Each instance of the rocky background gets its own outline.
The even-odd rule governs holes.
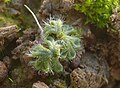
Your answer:
[[[72,8],[72,5],[76,2],[80,2],[83,0],[13,0],[6,2],[3,1],[5,0],[0,0],[0,88],[56,88],[120,88],[120,32],[120,14],[118,11],[113,13],[111,17],[113,22],[112,27],[108,29],[110,29],[114,28],[117,32],[108,31],[104,30],[99,30],[93,25],[84,25],[84,15],[79,13]],[[29,61],[33,60],[32,59],[32,58],[27,56],[26,54],[28,53],[30,48],[35,44],[38,39],[39,41],[39,31],[37,26],[32,16],[26,9],[24,6],[24,4],[28,5],[33,11],[37,16],[42,26],[44,26],[42,20],[46,21],[50,16],[56,16],[61,18],[65,20],[65,23],[71,24],[75,27],[80,30],[82,42],[80,43],[82,44],[81,49],[77,54],[76,58],[73,61],[69,62],[61,62],[63,65],[65,70],[63,73],[57,74],[51,75],[53,74],[45,74],[39,73],[29,65]]]

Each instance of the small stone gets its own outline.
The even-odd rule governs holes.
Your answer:
[[[92,72],[88,72],[90,71],[86,72],[82,69],[78,68],[74,70],[71,74],[71,80],[72,84],[71,82],[72,88],[99,88],[101,85],[102,81],[102,77],[99,75]]]
[[[109,76],[108,71],[108,67],[107,69],[108,65],[107,66],[106,61],[104,59],[100,58],[96,55],[93,54],[89,52],[85,53],[82,57],[80,61],[80,66],[83,68],[78,68],[74,69],[70,75],[71,81],[71,88],[100,88],[103,84],[108,82],[107,80],[108,74]]]
[[[80,58],[82,58],[77,56],[74,60],[73,58],[73,60],[70,64],[70,68],[74,69],[78,67],[80,64]]]
[[[43,82],[37,81],[39,82],[33,83],[33,84],[32,88],[50,88]]]

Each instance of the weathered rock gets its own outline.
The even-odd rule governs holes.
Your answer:
[[[66,82],[64,80],[58,79],[56,80],[52,81],[54,82],[48,87],[53,88],[67,88]]]
[[[30,46],[34,45],[33,44],[32,42],[28,41],[27,41],[23,43],[18,46],[12,51],[12,56],[13,54],[12,59],[20,59],[18,58],[22,59],[23,55],[27,52],[29,51]]]
[[[37,36],[37,30],[29,29],[27,31],[26,29],[23,33],[23,36],[19,37],[18,41],[17,39],[16,42],[16,46],[17,44],[16,49],[15,47],[11,54],[12,64],[13,67],[11,68],[13,68],[11,72],[11,79],[15,81],[14,82],[15,84],[11,87],[15,88],[17,87],[21,88],[21,87],[25,88],[29,88],[33,85],[31,84],[37,79],[36,75],[37,77],[37,72],[35,70],[28,66],[28,64],[31,59],[32,58],[28,57],[28,55],[26,55],[29,51],[29,49],[35,44],[33,43],[35,40],[35,36]],[[17,64],[16,62],[17,60]]]
[[[55,14],[57,10],[58,11],[61,12],[65,12],[71,9],[72,6],[74,2],[74,0],[51,0],[53,1],[49,0],[44,0],[42,5],[41,6],[40,11],[39,12],[45,15]]]
[[[11,68],[11,59],[7,56],[3,58],[3,61],[9,70],[10,66]]]
[[[32,88],[50,88],[43,82],[37,81],[39,82],[33,83],[33,84]]]
[[[0,62],[0,82],[3,81],[3,80],[7,75],[8,74],[8,70],[4,63],[1,61]]]
[[[80,60],[82,55],[82,51],[79,51],[76,56],[76,59],[75,57],[71,63],[70,63],[69,67],[72,69],[73,69],[77,68],[80,64]]]
[[[33,43],[35,39],[35,37],[38,33],[37,34],[37,30],[33,29],[30,29],[26,30],[22,33],[24,33],[22,37],[21,37],[16,41],[18,45],[12,52],[13,57],[11,58],[16,59],[20,58],[22,60],[24,53],[25,55],[28,51],[29,52],[30,47],[31,47],[35,44]]]
[[[17,88],[15,87],[22,88],[30,88],[31,87],[33,82],[34,82],[37,75],[36,76],[36,71],[35,71],[29,67],[25,67],[27,68],[21,67],[20,66],[16,68],[11,71],[11,78],[14,82],[14,84],[12,88]]]
[[[114,78],[117,80],[120,80],[120,63],[119,65],[120,61],[120,40],[117,40],[115,43],[115,41],[110,43],[110,44],[107,45],[108,50],[109,50],[107,58],[106,58],[111,69],[110,70],[111,74],[113,77]]]
[[[0,48],[1,48],[6,45],[8,45],[8,43],[6,42],[11,41],[15,38],[16,38],[17,34],[16,35],[17,30],[17,26],[15,25],[10,26],[1,28],[0,29]]]
[[[111,17],[112,22],[111,29],[110,28],[108,32],[109,38],[109,43],[108,41],[105,45],[104,43],[104,47],[101,48],[103,54],[102,54],[106,59],[109,65],[110,69],[110,73],[113,78],[117,80],[120,80],[120,63],[119,65],[120,61],[120,12],[118,12],[118,8],[115,8]],[[112,28],[113,31],[111,31]],[[114,31],[116,32],[113,32]]]
[[[3,51],[11,42],[16,40],[18,36],[17,33],[17,26],[15,25],[10,26],[1,28],[0,29],[0,51]]]
[[[109,75],[107,71],[108,71],[108,67],[107,69],[108,66],[105,62],[105,61],[100,58],[97,57],[97,56],[90,53],[87,53],[82,57],[80,65],[81,68],[78,68],[74,70],[73,71],[70,76],[71,78],[71,88],[98,88],[102,86],[100,85],[103,85],[106,81],[107,83],[107,76]]]
[[[23,5],[25,2],[25,0],[11,0],[11,4],[9,5],[12,5],[15,9],[20,10],[23,6]]]

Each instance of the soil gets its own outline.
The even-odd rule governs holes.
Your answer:
[[[120,16],[119,18],[120,14],[119,12],[113,12],[112,17],[111,15],[112,22],[113,24],[109,28],[105,30],[97,29],[94,25],[90,24],[85,25],[85,17],[83,14],[76,11],[72,8],[74,2],[81,2],[81,0],[34,0],[34,2],[31,0],[11,0],[11,2],[9,2],[5,3],[4,0],[0,0],[0,88],[120,88],[120,32]],[[76,58],[72,61],[69,62],[65,61],[61,61],[61,63],[64,67],[65,71],[61,73],[57,74],[55,73],[54,75],[50,73],[47,74],[43,73],[38,73],[29,63],[33,58],[28,56],[27,54],[29,53],[31,48],[40,41],[40,33],[36,24],[33,18],[29,12],[25,9],[24,4],[27,4],[34,12],[37,16],[43,28],[44,26],[42,20],[46,21],[49,17],[50,15],[55,17],[59,17],[64,20],[65,20],[65,23],[70,24],[75,27],[82,36],[80,36],[81,42],[81,49],[77,53]],[[113,33],[112,29],[116,29]]]

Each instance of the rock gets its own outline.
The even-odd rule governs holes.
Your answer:
[[[71,9],[73,5],[75,0],[63,0],[62,6],[61,7],[63,8],[59,11],[63,12],[66,12],[70,10]]]
[[[43,82],[37,81],[39,82],[33,83],[33,84],[32,88],[50,88]]]
[[[74,58],[72,62],[71,62],[69,67],[72,69],[73,69],[77,68],[80,64],[81,54],[82,56],[82,51],[79,51],[76,56],[76,58]]]
[[[7,75],[8,73],[8,70],[4,63],[1,61],[0,62],[0,82],[3,81],[3,78],[4,80]]]
[[[58,79],[56,80],[52,81],[54,82],[50,85],[50,88],[67,88],[66,82],[64,80]]]
[[[24,55],[23,57],[23,55],[27,53],[28,52],[29,52],[30,47],[32,47],[34,43],[33,43],[35,40],[35,36],[39,35],[37,32],[37,30],[29,29],[28,29],[23,32],[23,36],[22,37],[18,37],[20,38],[16,40],[16,42],[18,45],[12,52],[13,57],[12,55],[13,60],[14,59],[16,59],[20,58],[22,62],[23,60]]]
[[[37,76],[37,72],[32,69],[29,67],[20,67],[20,66],[16,68],[11,71],[11,78],[14,82],[14,84],[12,88],[21,88],[21,87],[25,88],[29,88],[33,85],[32,84],[35,80]]]
[[[69,66],[70,63],[67,61],[60,61],[60,62],[63,66],[65,70],[65,71],[70,72],[71,72],[71,70]]]
[[[14,40],[17,39],[18,35],[17,34],[17,26],[15,25],[11,25],[13,26],[4,27],[0,28],[0,51],[1,51],[6,47],[10,44],[8,43],[10,43]]]
[[[32,47],[33,43],[29,41],[25,41],[27,42],[24,42],[18,46],[12,51],[12,56],[13,54],[12,59],[20,59],[18,58],[23,59],[23,55],[27,52],[28,52],[30,47],[31,45]],[[22,60],[21,59],[21,61],[22,61]]]
[[[9,8],[8,13],[8,14],[14,16],[12,15],[16,16],[21,14],[21,12],[12,8]]]
[[[3,61],[7,67],[9,69],[11,66],[11,61],[9,57],[7,56],[6,55],[3,59]]]
[[[70,75],[71,81],[71,88],[98,88],[102,86],[106,81],[107,83],[107,78],[109,74],[108,74],[107,70],[108,72],[108,68],[107,68],[108,66],[105,62],[105,61],[97,57],[97,56],[90,53],[85,53],[82,58],[81,60],[80,67],[82,68],[78,68],[74,70],[73,71]]]
[[[99,88],[101,85],[102,80],[102,76],[100,75],[98,75],[94,73],[88,72],[90,71],[86,72],[83,70],[79,68],[78,68],[76,69],[72,72],[71,77],[72,81],[71,79],[72,84],[72,88]]]
[[[109,50],[107,58],[106,58],[108,62],[109,66],[111,69],[110,70],[111,74],[113,77],[114,78],[117,80],[120,80],[120,63],[119,65],[120,61],[120,40],[118,40],[120,39],[116,40],[116,42],[114,41],[113,43],[113,41],[109,44],[107,46],[108,51]]]
[[[25,0],[11,0],[11,4],[9,5],[12,5],[15,9],[20,10],[23,6],[23,5],[25,2]]]
[[[47,15],[51,14],[53,11],[54,10],[59,8],[61,3],[62,3],[62,0],[52,0],[54,1],[48,0],[44,0],[39,11],[41,13]]]
[[[62,12],[60,13],[64,12],[69,11],[71,8],[74,2],[74,0],[51,0],[53,1],[49,0],[44,0],[42,4],[39,12],[45,15],[49,15],[52,14],[53,15],[54,14],[55,15],[57,11],[59,13]]]

